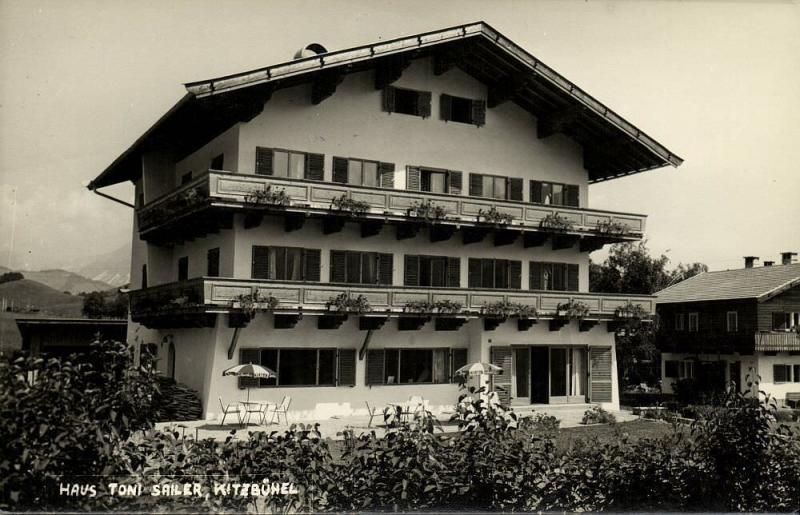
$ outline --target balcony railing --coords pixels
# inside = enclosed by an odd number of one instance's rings
[[[769,352],[800,352],[800,333],[796,332],[763,331],[755,333],[755,350]]]
[[[415,220],[410,211],[417,205],[428,202],[445,210],[445,218],[437,220],[438,224],[456,227],[491,227],[523,232],[556,233],[581,237],[589,236],[607,242],[640,240],[645,229],[646,216],[633,214],[590,209],[405,190],[358,186],[346,184],[210,171],[188,184],[147,204],[138,210],[138,225],[143,238],[148,239],[148,234],[180,224],[182,217],[208,208],[225,209],[260,209],[324,217],[332,214],[331,205],[334,199],[344,197],[367,204],[368,209],[358,218],[389,223],[403,223]],[[247,200],[256,192],[269,188],[273,191],[283,191],[288,198],[288,203],[279,206],[255,205]],[[491,210],[510,216],[512,220],[507,224],[488,223],[479,215]],[[545,223],[556,216],[566,222],[566,227],[550,227]]]

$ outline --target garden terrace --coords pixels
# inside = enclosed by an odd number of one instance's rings
[[[274,311],[276,328],[292,327],[292,321],[305,314],[319,316],[319,328],[335,328],[339,322],[350,316],[360,317],[359,326],[363,329],[379,328],[388,317],[404,319],[402,326],[410,330],[418,329],[433,319],[446,321],[434,323],[437,330],[453,330],[468,319],[481,318],[499,323],[514,320],[520,330],[525,330],[541,320],[548,320],[550,330],[559,330],[570,322],[569,316],[558,308],[571,302],[584,304],[588,309],[588,314],[576,320],[581,330],[588,330],[599,322],[606,322],[610,332],[624,321],[618,317],[618,309],[629,302],[640,305],[649,316],[654,313],[655,297],[646,295],[610,294],[546,291],[445,288],[419,288],[398,286],[346,285],[331,283],[304,283],[264,280],[213,278],[199,278],[130,292],[132,320],[150,327],[193,327],[210,323],[214,313],[230,313],[229,324],[234,326],[248,323],[236,301],[241,298],[277,299],[278,305],[270,310],[266,304],[256,304],[256,309]],[[484,313],[485,306],[502,302],[534,307],[538,316],[525,318]],[[341,312],[325,304],[341,295],[353,299],[364,298],[368,307],[364,312]],[[429,305],[442,305],[446,301],[460,304],[461,310],[442,313],[436,309],[421,312],[408,306]],[[487,330],[492,330],[494,324],[488,324]]]
[[[231,226],[233,212],[247,213],[246,226],[257,226],[266,215],[284,217],[286,231],[298,230],[309,217],[322,218],[324,232],[328,234],[340,231],[347,221],[360,224],[362,237],[374,236],[386,225],[395,226],[398,240],[415,236],[421,227],[430,226],[430,241],[446,241],[460,232],[463,243],[473,243],[488,237],[498,246],[510,244],[521,238],[525,247],[541,246],[550,241],[554,249],[569,248],[578,243],[582,252],[597,250],[605,244],[640,240],[645,229],[646,216],[635,214],[514,201],[303,180],[210,171],[188,184],[149,203],[137,211],[140,238],[155,244],[170,245],[201,237]],[[414,215],[413,206],[428,203],[445,210],[445,218],[433,219]],[[334,199],[347,199],[367,208],[362,212],[332,209]],[[269,188],[269,192],[286,194],[285,202],[255,201],[256,196]],[[486,221],[486,213],[511,216],[510,223]]]

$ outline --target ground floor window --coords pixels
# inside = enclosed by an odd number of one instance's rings
[[[782,383],[793,382],[800,383],[800,364],[795,365],[781,364],[773,365],[773,382],[778,383]]]
[[[277,378],[240,378],[240,384],[245,387],[316,386],[355,385],[355,349],[317,348],[259,348],[257,349],[242,349],[240,362],[260,364],[276,372]]]
[[[446,348],[426,349],[381,349],[369,350],[367,358],[367,385],[425,384],[439,384],[455,381],[455,370],[466,364],[467,354],[467,349],[450,349]]]
[[[683,360],[665,360],[665,377],[670,378],[684,379],[689,378],[695,378],[694,369],[695,364],[693,361]]]

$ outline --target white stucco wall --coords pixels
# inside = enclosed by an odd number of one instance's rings
[[[784,365],[800,365],[800,355],[791,355],[787,352],[780,352],[773,356],[769,356],[759,353],[758,357],[757,368],[760,379],[760,389],[766,392],[776,399],[785,399],[787,393],[800,393],[800,381],[776,383],[773,376],[773,365],[779,364]]]
[[[743,388],[747,385],[748,381],[754,378],[759,372],[757,356],[733,354],[728,355],[712,354],[663,353],[661,355],[661,366],[662,392],[669,394],[674,393],[673,385],[679,378],[667,378],[665,375],[665,362],[669,360],[691,360],[709,362],[722,361],[726,362],[726,382],[734,380],[730,375],[730,363],[740,362],[740,383]]]

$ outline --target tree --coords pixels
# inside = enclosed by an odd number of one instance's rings
[[[8,272],[0,275],[0,284],[24,279],[24,274],[17,272]]]
[[[88,318],[103,318],[105,315],[105,301],[102,293],[98,292],[91,292],[84,297],[82,311],[83,315]]]
[[[128,311],[128,303],[125,295],[117,291],[103,292],[94,292],[83,294],[83,305],[82,312],[85,317],[90,318],[123,318],[127,317]]]

